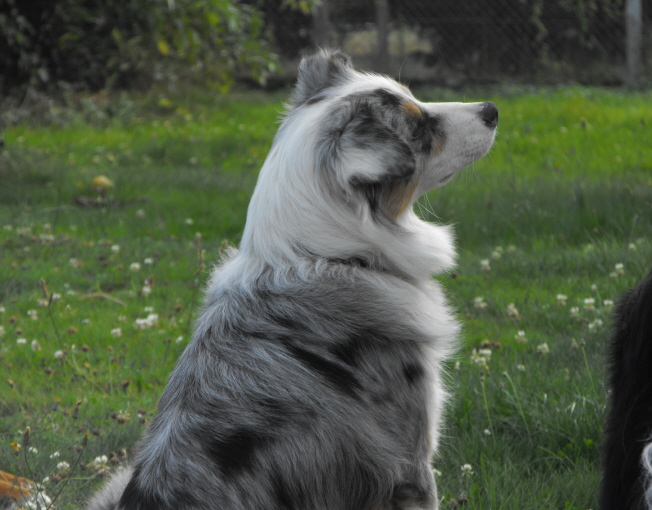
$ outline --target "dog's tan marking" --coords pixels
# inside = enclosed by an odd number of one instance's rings
[[[445,147],[447,139],[445,135],[438,135],[433,139],[432,147],[430,153],[430,157],[433,158],[439,156],[443,151]]]
[[[419,107],[415,103],[408,101],[404,101],[402,105],[403,110],[406,116],[412,119],[419,119],[423,117],[423,113]]]
[[[400,216],[404,213],[406,209],[410,206],[419,181],[418,179],[410,179],[409,181],[399,182],[390,184],[384,191],[381,206],[387,217],[395,221]]]

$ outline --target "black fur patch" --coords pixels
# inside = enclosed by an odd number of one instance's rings
[[[611,406],[606,423],[606,437],[603,449],[603,476],[599,509],[604,510],[636,510],[646,508],[643,497],[644,491],[641,459],[643,448],[652,436],[652,340],[652,270],[639,287],[625,294],[618,305],[615,315],[615,331],[610,348],[610,369]]]
[[[345,341],[331,347],[329,350],[337,359],[352,367],[358,367],[361,360],[364,356],[366,351],[372,348],[373,345],[380,345],[386,340],[368,331],[363,331],[350,337]]]
[[[361,387],[355,376],[349,368],[318,353],[310,351],[294,344],[287,344],[287,348],[296,359],[309,368],[324,377],[331,386],[343,393],[351,397],[356,397],[356,393]]]
[[[404,99],[391,92],[388,90],[380,88],[375,90],[368,95],[373,98],[377,98],[383,107],[386,108],[398,109],[401,104],[403,103]]]
[[[274,476],[272,479],[272,488],[277,504],[277,508],[280,510],[295,510],[295,503],[290,491],[282,477],[278,476]]]
[[[207,449],[210,457],[213,460],[225,477],[233,479],[238,477],[241,472],[251,470],[255,462],[256,452],[272,442],[272,438],[250,429],[246,427],[243,427],[234,431],[220,439],[214,439],[208,443]]]
[[[439,117],[430,115],[424,112],[421,118],[415,119],[411,119],[410,122],[413,126],[412,139],[417,145],[419,151],[423,153],[430,153],[433,147],[433,143],[438,139],[442,140],[446,137],[441,126],[441,121]]]
[[[164,500],[157,495],[143,489],[139,486],[138,479],[140,475],[140,471],[136,468],[120,499],[118,506],[119,510],[176,510],[196,505],[196,499],[188,490],[175,489],[172,493],[172,497]]]
[[[407,363],[403,369],[403,373],[408,383],[411,385],[417,384],[425,375],[425,371],[422,365],[415,363]]]

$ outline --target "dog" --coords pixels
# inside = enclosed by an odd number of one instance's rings
[[[117,473],[89,504],[88,510],[283,510],[346,510],[436,509],[439,504],[430,462],[438,442],[438,432],[447,395],[442,379],[442,362],[454,351],[459,327],[433,274],[452,269],[456,257],[451,228],[428,223],[415,216],[412,206],[419,196],[448,182],[457,172],[487,154],[494,141],[499,113],[494,103],[420,103],[405,86],[383,76],[355,71],[349,57],[338,51],[322,50],[300,62],[296,87],[253,192],[239,249],[232,248],[211,276],[193,339],[178,361],[131,466]]]
[[[609,347],[610,369],[609,385],[610,391],[610,406],[606,422],[603,450],[603,477],[601,485],[600,510],[646,510],[652,507],[652,429],[652,270],[646,278],[635,288],[626,293],[619,302],[614,315],[614,333]]]

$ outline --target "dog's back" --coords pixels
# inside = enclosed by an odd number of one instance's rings
[[[623,296],[615,313],[615,331],[610,348],[610,409],[606,423],[603,465],[603,477],[600,501],[600,510],[642,510],[648,508],[644,495],[647,476],[642,467],[641,456],[646,443],[652,440],[652,270],[640,285]]]
[[[124,475],[113,485],[124,488],[119,509],[207,509],[218,500],[220,510],[329,509],[375,510],[391,500],[410,500],[424,508],[433,508],[435,491],[429,461],[429,419],[423,406],[438,375],[423,363],[429,349],[445,349],[457,329],[444,305],[394,279],[395,296],[382,295],[363,267],[334,265],[320,268],[321,277],[309,283],[296,276],[286,278],[281,289],[263,276],[256,286],[225,289],[214,294],[198,324],[197,334],[172,374],[156,415],[139,449],[128,484]],[[439,315],[438,335],[423,335],[410,314]],[[103,500],[112,504],[94,504],[96,509],[114,508],[117,489]]]

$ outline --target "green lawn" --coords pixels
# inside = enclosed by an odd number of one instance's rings
[[[223,98],[196,91],[185,96],[123,96],[84,102],[75,110],[51,110],[41,122],[23,121],[5,129],[0,168],[0,469],[43,481],[58,509],[75,508],[100,481],[99,475],[129,452],[153,415],[168,374],[189,339],[205,281],[224,241],[237,243],[244,224],[246,205],[277,126],[284,94],[237,93]],[[492,152],[446,187],[423,198],[417,208],[428,219],[456,225],[460,258],[456,274],[439,276],[464,324],[464,341],[458,357],[450,362],[449,381],[453,396],[439,456],[434,461],[443,508],[498,509],[587,509],[596,507],[602,422],[605,412],[604,349],[612,303],[648,271],[652,259],[652,93],[567,88],[559,89],[500,88],[459,93],[439,90],[415,91],[424,100],[495,100],[500,110],[499,134]],[[91,182],[103,174],[115,183],[104,195],[111,207],[93,207],[98,195]]]

